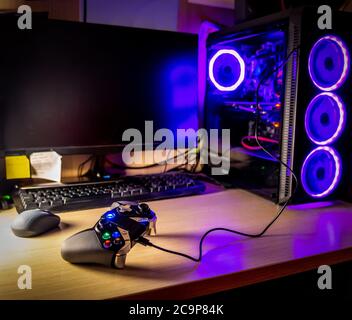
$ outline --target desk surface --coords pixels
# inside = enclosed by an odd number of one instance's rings
[[[16,214],[14,209],[0,212],[0,299],[98,299],[123,298],[158,299],[187,298],[216,292],[317,268],[320,264],[330,264],[352,260],[352,205],[340,203],[310,207],[306,205],[290,207],[264,237],[255,239],[246,238],[223,232],[209,235],[204,246],[204,257],[202,263],[197,263],[147,247],[136,245],[127,257],[127,264],[125,270],[116,270],[98,266],[71,265],[63,260],[60,255],[60,247],[63,240],[81,230],[92,226],[105,210],[99,209],[65,213],[61,214],[62,221],[61,230],[55,230],[40,237],[27,239],[14,237],[9,227]],[[273,203],[242,190],[221,190],[217,192],[197,196],[150,202],[150,206],[155,210],[158,216],[158,236],[151,238],[155,244],[192,255],[197,257],[199,239],[206,230],[213,227],[226,227],[248,232],[256,232],[262,229],[276,213],[277,207]],[[29,265],[32,269],[32,290],[19,290],[17,286],[18,275],[17,268],[21,265]]]

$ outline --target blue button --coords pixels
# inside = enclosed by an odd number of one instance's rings
[[[115,218],[116,215],[114,213],[110,212],[106,214],[106,217],[107,219],[111,219]]]
[[[121,236],[119,232],[117,231],[116,231],[112,233],[112,237],[115,238],[117,238]]]

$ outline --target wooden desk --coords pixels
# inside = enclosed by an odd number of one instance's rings
[[[313,269],[322,264],[332,264],[352,260],[352,206],[344,203],[336,203],[330,206],[317,208],[306,206],[291,207],[269,231],[266,236],[256,239],[249,239],[222,232],[210,235],[206,240],[204,249],[205,255],[201,263],[197,263],[147,247],[136,245],[127,257],[127,264],[125,270],[117,270],[96,266],[72,265],[64,261],[60,255],[60,247],[63,240],[78,231],[92,226],[104,211],[104,209],[62,213],[62,230],[57,230],[36,238],[27,239],[14,237],[10,229],[10,224],[16,215],[14,209],[0,213],[0,299],[61,299],[158,298],[188,298],[238,287]],[[276,214],[276,206],[268,201],[242,190],[223,190],[218,192],[197,196],[150,202],[150,206],[158,213],[158,235],[152,239],[155,244],[196,256],[198,252],[198,242],[200,237],[207,229],[217,226],[232,228],[248,232],[258,232]],[[31,266],[33,274],[33,290],[18,290],[17,285],[17,267],[24,264]]]

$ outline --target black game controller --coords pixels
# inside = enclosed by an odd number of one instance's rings
[[[136,243],[141,236],[150,235],[152,228],[156,234],[156,216],[146,203],[141,203],[121,201],[113,204],[110,210],[103,214],[93,228],[82,231],[65,240],[62,246],[61,253],[63,259],[71,263],[92,263],[101,264],[121,269],[124,268],[127,254]]]

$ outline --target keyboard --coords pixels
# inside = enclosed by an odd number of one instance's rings
[[[13,197],[16,208],[19,213],[25,210],[38,209],[49,210],[53,212],[58,212],[89,209],[94,208],[110,206],[114,201],[147,201],[191,195],[201,193],[205,190],[205,185],[201,182],[195,179],[186,173],[167,173],[161,174],[134,176],[123,177],[113,181],[96,182],[71,184],[49,187],[35,187],[21,188],[15,193]]]

